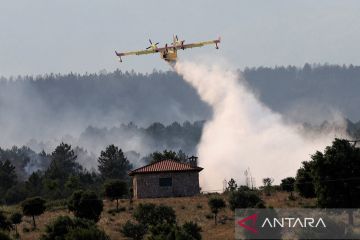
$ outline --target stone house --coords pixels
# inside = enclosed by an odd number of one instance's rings
[[[148,198],[172,197],[193,196],[200,193],[199,182],[199,172],[204,169],[197,166],[195,161],[190,161],[190,163],[183,163],[172,160],[165,160],[147,165],[134,170],[129,173],[132,178],[133,199]]]

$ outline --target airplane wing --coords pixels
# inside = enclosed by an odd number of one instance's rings
[[[115,51],[116,55],[119,57],[123,56],[136,55],[142,55],[156,53],[157,51],[153,49],[149,49],[147,50],[133,51],[121,53],[119,53]]]
[[[201,47],[207,45],[215,44],[217,49],[218,47],[218,45],[216,44],[220,43],[220,37],[219,39],[215,40],[199,42],[195,43],[185,44],[176,46],[177,49],[183,49],[192,48]]]

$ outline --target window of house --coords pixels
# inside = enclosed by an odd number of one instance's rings
[[[172,179],[171,177],[168,177],[164,178],[159,178],[159,186],[162,187],[168,187],[172,186]]]

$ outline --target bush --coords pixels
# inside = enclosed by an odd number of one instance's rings
[[[248,186],[244,185],[240,185],[242,186],[239,186],[238,190],[241,191],[251,191],[251,190]]]
[[[21,223],[23,215],[21,214],[22,213],[17,212],[13,213],[10,217],[10,219],[11,223],[15,225],[16,236],[17,234],[18,236],[17,225]]]
[[[39,216],[39,215],[43,214],[46,208],[45,205],[46,201],[43,199],[39,197],[32,197],[34,198],[29,198],[22,202],[22,210],[24,215],[27,216],[31,216],[33,220],[33,224],[34,230],[36,227],[35,216]]]
[[[110,240],[110,239],[106,234],[104,231],[98,229],[98,228],[94,226],[90,228],[75,228],[70,230],[66,235],[65,240]]]
[[[74,212],[74,214],[76,217],[88,219],[93,221],[96,222],[99,220],[101,213],[103,209],[103,203],[101,199],[99,199],[95,192],[91,191],[77,191],[72,194],[72,195],[68,203],[68,207],[70,211]]]
[[[162,205],[158,206],[154,205],[156,204],[139,204],[135,210],[133,214],[134,218],[139,222],[145,225],[155,225],[159,224],[164,223],[174,224],[176,221],[176,217],[175,212],[172,207]]]
[[[12,226],[11,227],[11,223],[7,218],[3,212],[0,212],[0,230],[11,230]]]
[[[26,190],[24,186],[24,184],[18,184],[7,190],[4,199],[7,205],[15,204],[19,203],[26,199],[26,198],[28,195]]]
[[[10,236],[4,232],[0,231],[0,240],[11,240]]]
[[[259,206],[259,204],[263,204],[263,202],[256,192],[249,190],[251,191],[244,191],[239,189],[239,190],[231,192],[228,200],[230,208],[233,212],[236,208],[253,208]]]
[[[135,240],[142,240],[147,231],[146,227],[143,224],[139,223],[132,223],[132,222],[128,220],[125,224],[120,231],[124,236]]]
[[[172,207],[167,206],[163,205],[159,205],[161,206],[157,206],[155,209],[156,218],[159,220],[157,221],[161,223],[165,222],[171,224],[175,224],[176,220],[176,216],[175,212]]]
[[[20,224],[22,220],[23,215],[20,213],[18,212],[13,213],[10,217],[10,221],[14,224]]]
[[[176,240],[175,236],[175,232],[177,227],[173,224],[164,223],[160,223],[160,224],[150,226],[149,232],[150,232],[149,240],[172,239]]]
[[[191,221],[189,222],[185,222],[182,227],[183,231],[188,235],[192,237],[193,239],[197,240],[201,240],[201,235],[200,233],[202,230],[200,226],[198,226],[198,224]]]
[[[73,219],[68,216],[60,216],[52,223],[46,226],[45,234],[41,238],[41,240],[55,240],[53,239],[60,240],[109,240],[110,238],[106,235],[104,231],[98,229],[94,222],[85,219],[81,219],[77,218]]]
[[[155,211],[156,205],[151,203],[147,203],[143,204],[140,203],[135,209],[133,216],[137,221],[145,225],[152,225],[156,224],[156,215]]]

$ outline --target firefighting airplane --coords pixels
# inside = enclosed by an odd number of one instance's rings
[[[166,43],[164,47],[159,48],[156,46],[160,43],[159,42],[155,43],[153,43],[149,38],[150,46],[148,47],[144,50],[119,53],[115,51],[115,54],[119,57],[119,61],[122,62],[122,56],[137,55],[143,55],[147,54],[160,53],[160,57],[166,61],[172,63],[176,62],[177,56],[177,51],[180,49],[184,50],[188,48],[202,47],[203,46],[208,45],[215,44],[216,49],[219,49],[218,45],[221,41],[220,37],[216,40],[192,43],[188,44],[184,44],[185,40],[179,40],[176,34],[173,37],[173,42],[169,47]]]

